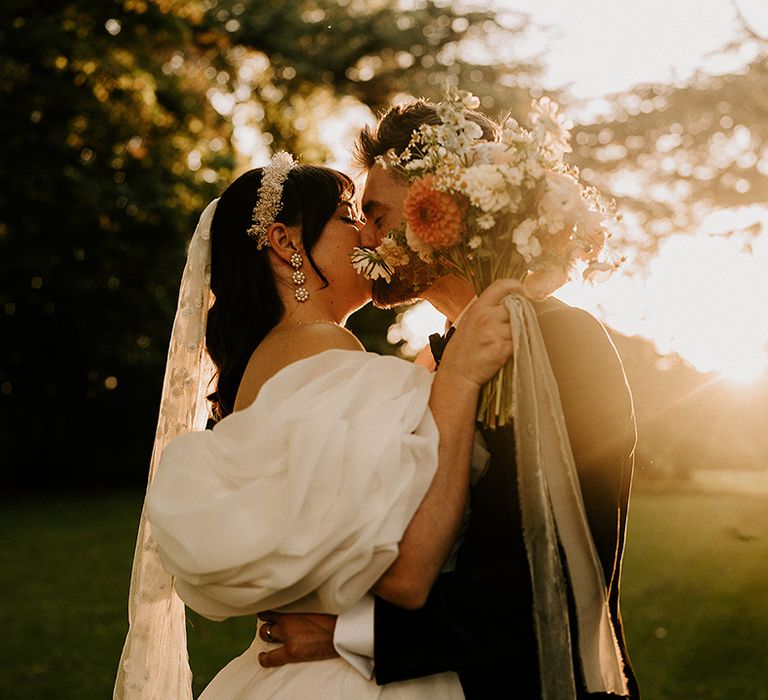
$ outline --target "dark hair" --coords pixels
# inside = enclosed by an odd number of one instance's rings
[[[358,165],[369,170],[375,163],[377,157],[382,156],[392,149],[398,154],[402,153],[408,145],[414,133],[423,124],[437,125],[442,121],[437,113],[437,106],[428,100],[419,99],[409,103],[392,106],[382,115],[374,128],[364,127],[359,134],[355,149],[355,159]],[[499,126],[485,114],[472,110],[467,110],[467,117],[481,127],[484,139],[488,141],[496,141],[501,130]]]
[[[239,385],[248,362],[256,347],[279,321],[284,311],[266,249],[258,250],[255,240],[248,235],[264,169],[258,168],[246,172],[229,185],[220,197],[211,225],[211,287],[215,300],[208,313],[206,337],[207,350],[217,370],[215,393],[210,396],[214,419],[218,420],[232,412]],[[326,284],[325,278],[312,259],[311,252],[325,226],[341,202],[354,196],[354,182],[343,173],[319,166],[298,166],[290,170],[284,183],[281,200],[282,206],[275,220],[289,226],[301,226],[303,245],[308,261]]]

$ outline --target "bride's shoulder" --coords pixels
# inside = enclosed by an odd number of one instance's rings
[[[366,350],[355,335],[345,328],[337,324],[325,322],[312,322],[311,323],[288,325],[273,337],[277,345],[290,345],[292,349],[291,354],[297,353],[303,356],[310,356],[331,349],[337,349],[359,351]]]
[[[290,365],[330,350],[366,351],[354,334],[342,327],[332,323],[307,323],[287,325],[275,330],[254,350],[244,372],[239,388],[235,405],[236,410],[244,408],[254,401],[262,386],[276,374]]]

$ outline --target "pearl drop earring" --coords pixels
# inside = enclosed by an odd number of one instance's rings
[[[292,281],[297,287],[294,293],[296,300],[301,303],[306,302],[309,297],[309,293],[304,286],[306,279],[305,273],[300,270],[303,264],[303,258],[298,252],[291,254],[290,263],[294,269],[292,276]]]

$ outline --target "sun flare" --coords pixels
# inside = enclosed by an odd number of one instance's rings
[[[581,285],[571,285],[560,295],[565,301],[591,311],[617,330],[628,335],[639,335],[653,340],[660,354],[676,353],[700,371],[713,371],[733,380],[745,382],[758,378],[768,367],[768,239],[766,235],[747,242],[737,237],[698,235],[678,235],[665,242],[643,278],[618,274],[606,284],[590,289]]]

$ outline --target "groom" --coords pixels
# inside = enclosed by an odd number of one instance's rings
[[[364,673],[366,656],[372,657],[376,682],[383,684],[450,670],[458,672],[467,699],[511,696],[528,699],[541,697],[530,576],[523,539],[518,495],[513,429],[508,426],[484,434],[491,457],[487,472],[472,489],[470,523],[458,553],[456,571],[440,574],[422,608],[407,611],[378,598],[335,620],[328,616],[270,615],[266,633],[286,645],[263,656],[264,666],[335,656],[333,629],[337,650]],[[619,606],[619,589],[633,461],[635,426],[632,402],[621,362],[604,328],[588,314],[551,299],[534,306],[559,390],[589,524],[604,573],[612,620],[624,660],[632,700],[640,697],[627,652]],[[400,154],[421,124],[440,122],[433,105],[423,100],[389,109],[373,130],[363,129],[357,145],[358,160],[369,171],[362,202],[367,221],[362,233],[362,244],[373,248],[388,231],[401,225],[407,181],[376,164],[376,157],[392,149]],[[467,283],[450,274],[435,279],[417,265],[386,284],[380,279],[374,283],[373,302],[381,307],[400,304],[419,298],[428,300],[453,323],[475,295]],[[482,113],[472,113],[471,118],[482,127],[484,139],[493,141],[499,127]],[[617,697],[585,692],[577,655],[574,649],[574,666],[580,698]],[[439,362],[438,342],[432,348]],[[571,619],[576,617],[569,595]]]

